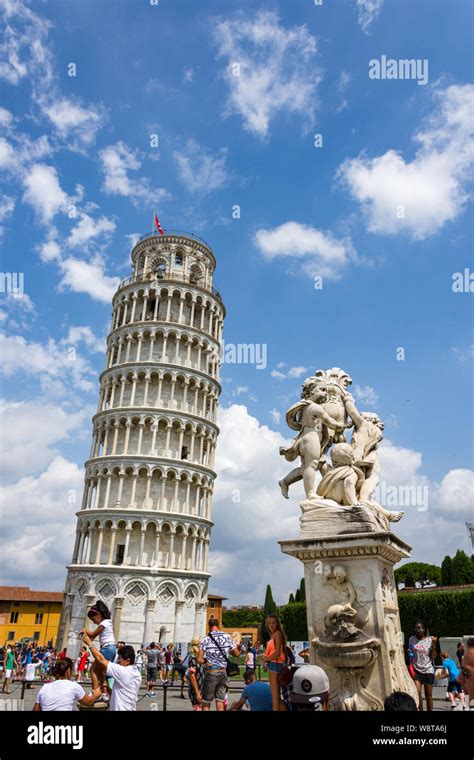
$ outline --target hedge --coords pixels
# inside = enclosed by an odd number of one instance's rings
[[[398,596],[401,624],[406,643],[413,632],[414,623],[418,619],[425,620],[431,633],[438,637],[456,637],[468,634],[474,635],[474,588],[456,591],[400,592]],[[279,609],[279,613],[287,638],[291,641],[308,640],[306,609],[306,603],[287,604]]]
[[[291,641],[304,641],[308,640],[308,635],[306,609],[306,602],[297,602],[280,607],[278,611],[282,625],[287,637]]]
[[[405,635],[405,642],[413,633],[414,622],[418,619],[426,621],[431,634],[440,637],[455,637],[474,633],[474,589],[453,591],[403,592],[398,594],[401,628]]]

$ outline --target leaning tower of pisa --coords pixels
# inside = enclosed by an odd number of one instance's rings
[[[216,261],[211,248],[202,240],[185,232],[141,237],[131,251],[133,274],[120,284],[113,298],[111,327],[107,340],[106,366],[100,377],[100,394],[97,412],[93,418],[93,439],[89,458],[85,464],[85,488],[81,507],[77,514],[76,540],[66,582],[65,599],[58,643],[74,655],[78,645],[77,632],[87,624],[86,609],[98,597],[111,608],[116,638],[136,646],[152,641],[185,642],[204,632],[208,579],[208,552],[211,528],[211,502],[215,473],[213,469],[217,434],[216,416],[219,393],[219,359],[225,307],[212,282]]]

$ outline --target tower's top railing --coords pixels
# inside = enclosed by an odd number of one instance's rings
[[[211,251],[213,251],[209,243],[205,240],[196,234],[184,231],[176,230],[164,230],[164,235],[161,235],[155,232],[147,233],[141,236],[136,242],[139,242],[148,238],[154,237],[159,238],[165,238],[168,236],[180,236],[192,239],[203,244]]]

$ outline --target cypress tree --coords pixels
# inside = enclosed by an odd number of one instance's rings
[[[261,632],[261,639],[265,644],[269,639],[269,637],[266,626],[266,619],[271,612],[276,612],[276,604],[273,599],[271,587],[268,583],[266,589],[265,598],[263,611],[262,620],[260,628]]]
[[[305,589],[305,581],[304,576],[301,580],[300,585],[300,592],[301,602],[305,602],[306,598]]]
[[[441,581],[442,585],[447,586],[452,585],[452,560],[450,556],[446,555],[443,560],[441,567]]]

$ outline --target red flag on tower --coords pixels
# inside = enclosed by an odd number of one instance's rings
[[[164,231],[161,226],[160,222],[157,215],[155,210],[154,215],[154,227],[160,235],[165,235]]]

